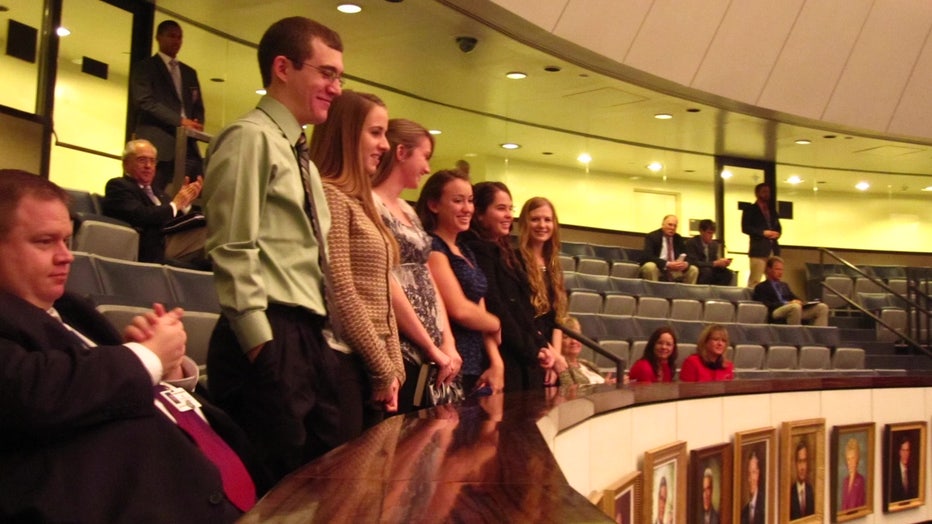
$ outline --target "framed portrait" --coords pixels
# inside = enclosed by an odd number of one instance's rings
[[[733,451],[731,443],[725,443],[690,451],[690,468],[687,521],[692,524],[719,524],[731,522],[733,469],[732,471]]]
[[[642,490],[641,484],[642,478],[640,471],[634,471],[599,494],[601,499],[600,508],[618,524],[634,524],[638,521],[638,517],[641,506]]]
[[[679,441],[651,450],[644,453],[643,474],[643,489],[649,498],[642,502],[642,522],[650,524],[671,524],[685,522],[686,513],[687,461],[686,442]]]
[[[733,521],[742,524],[771,524],[773,520],[773,491],[776,481],[776,430],[771,427],[739,432],[735,434],[734,444]]]
[[[885,512],[895,512],[923,505],[925,493],[926,433],[927,424],[923,421],[906,423],[890,424],[885,425],[882,453],[883,461],[883,500]]]
[[[874,457],[874,447],[875,423],[869,423],[833,426],[830,455],[831,503],[833,522],[844,522],[873,513]]]
[[[824,490],[826,461],[825,444],[825,419],[819,418],[797,421],[784,422],[781,431],[781,481],[779,486],[780,516],[780,523],[822,523],[824,518]]]

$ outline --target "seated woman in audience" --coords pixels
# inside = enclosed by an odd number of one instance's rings
[[[432,236],[432,250],[427,263],[438,287],[449,317],[457,350],[463,359],[462,373],[464,390],[469,393],[478,387],[487,386],[495,393],[504,389],[504,367],[498,347],[501,337],[499,319],[486,310],[484,297],[487,289],[487,281],[472,252],[457,236],[468,229],[474,210],[472,188],[467,176],[459,171],[443,170],[435,173],[425,182],[415,208],[422,224]]]
[[[331,322],[335,338],[329,336],[331,345],[342,359],[350,361],[351,376],[342,377],[341,408],[346,436],[350,439],[382,418],[381,411],[397,411],[399,386],[406,381],[395,319],[389,294],[392,267],[397,261],[397,247],[379,217],[371,198],[370,177],[376,172],[380,154],[389,149],[385,134],[388,123],[387,111],[382,102],[373,95],[345,91],[331,103],[328,121],[315,126],[310,144],[310,157],[320,171],[331,219],[327,240],[329,267],[326,283]]]
[[[600,384],[608,382],[593,363],[587,360],[579,358],[582,347],[581,342],[563,333],[562,340],[562,355],[567,364],[567,369],[559,374],[560,387],[574,384]],[[565,327],[576,332],[581,332],[580,323],[575,318],[569,317],[564,321]]]
[[[682,366],[679,377],[681,381],[692,382],[700,382],[730,380],[734,378],[733,363],[725,359],[724,354],[729,344],[729,338],[727,330],[723,325],[711,324],[704,328],[699,337],[697,344],[697,352],[687,357]]]
[[[519,258],[527,275],[531,290],[531,300],[535,310],[536,327],[551,341],[552,348],[562,348],[562,331],[557,328],[557,323],[564,321],[567,313],[567,298],[564,286],[563,272],[559,259],[560,248],[559,225],[554,207],[548,199],[541,197],[533,197],[526,202],[522,208],[518,221],[519,229]]]
[[[396,283],[392,289],[392,300],[401,336],[401,343],[407,376],[414,378],[402,388],[399,398],[401,413],[425,405],[416,401],[417,378],[423,364],[437,366],[436,384],[458,383],[462,359],[457,351],[443,302],[427,265],[432,248],[431,238],[423,228],[415,212],[400,196],[403,189],[417,189],[421,176],[429,172],[434,143],[433,138],[425,128],[409,120],[393,119],[388,122],[387,136],[390,148],[383,156],[377,173],[373,180],[372,196],[382,221],[394,237],[400,249],[401,263],[394,273]],[[457,400],[446,396],[443,401]]]
[[[488,280],[486,304],[489,311],[500,319],[502,343],[500,349],[505,371],[505,391],[518,391],[538,388],[544,385],[544,370],[554,367],[555,353],[548,338],[535,327],[535,311],[531,303],[530,285],[515,253],[508,244],[513,218],[512,198],[507,186],[500,182],[482,182],[474,185],[475,212],[472,219],[472,226],[466,244],[474,252],[478,264]]]
[[[631,367],[629,374],[630,382],[635,383],[672,382],[675,374],[675,364],[677,357],[677,343],[674,331],[670,327],[664,326],[656,329],[649,338],[642,357]]]

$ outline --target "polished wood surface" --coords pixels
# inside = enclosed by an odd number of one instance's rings
[[[816,376],[801,375],[789,378],[710,383],[679,383],[623,387],[605,386],[556,389],[486,397],[456,406],[446,406],[389,418],[356,439],[296,471],[267,494],[241,521],[246,523],[281,522],[611,522],[583,496],[570,487],[536,425],[542,417],[551,417],[558,432],[599,414],[638,405],[714,396],[830,389],[920,387],[932,386],[932,374]]]

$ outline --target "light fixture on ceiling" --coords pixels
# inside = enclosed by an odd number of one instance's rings
[[[56,34],[60,37],[66,37],[70,35],[71,31],[66,28],[67,27],[61,26],[56,29]]]
[[[361,12],[362,10],[361,6],[351,3],[345,3],[337,6],[337,10],[342,13],[347,14],[355,14]]]
[[[932,191],[932,186],[928,186],[923,188],[922,187],[921,191]]]
[[[549,65],[551,66],[546,66],[544,67],[544,71],[549,72],[557,72],[561,71],[561,67],[554,65]]]
[[[865,191],[870,188],[870,184],[869,183],[865,181],[860,181],[862,182],[858,182],[855,186],[855,188],[861,191]]]
[[[210,81],[216,83],[224,83],[225,81],[225,79],[220,77],[214,77],[210,78]]]
[[[792,175],[786,179],[786,182],[793,185],[797,185],[803,181],[800,176],[796,175]]]
[[[259,95],[263,95],[267,94],[267,93],[266,89],[262,88],[255,90],[255,93]]]
[[[673,115],[668,113],[659,113],[654,115],[654,118],[660,120],[668,120],[673,118]]]
[[[731,178],[733,177],[733,173],[729,170],[726,169],[721,172],[721,178],[726,180]]]
[[[811,140],[805,139],[797,139],[796,141],[795,139],[795,144],[800,145],[809,145],[812,143]]]
[[[655,173],[661,171],[663,168],[663,164],[659,162],[656,161],[649,163],[646,167],[648,170]]]
[[[584,164],[588,164],[591,163],[592,159],[591,155],[586,152],[582,152],[577,158],[578,161]]]
[[[507,150],[514,150],[518,149],[522,146],[521,145],[516,143],[502,143],[504,144],[500,144],[500,147]]]
[[[442,131],[438,129],[431,129],[427,132],[432,135],[438,135],[442,134]]]
[[[506,78],[516,80],[523,79],[527,78],[527,74],[519,71],[514,71],[506,73]]]

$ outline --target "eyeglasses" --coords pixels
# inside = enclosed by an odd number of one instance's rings
[[[310,67],[318,71],[325,80],[330,83],[337,83],[342,87],[345,83],[342,73],[337,72],[335,69],[327,66],[318,66],[307,62],[303,62],[302,65]],[[292,60],[293,63],[297,64],[298,62]]]
[[[148,157],[138,156],[134,158],[134,162],[138,165],[154,165],[157,163],[157,159],[154,157]]]

